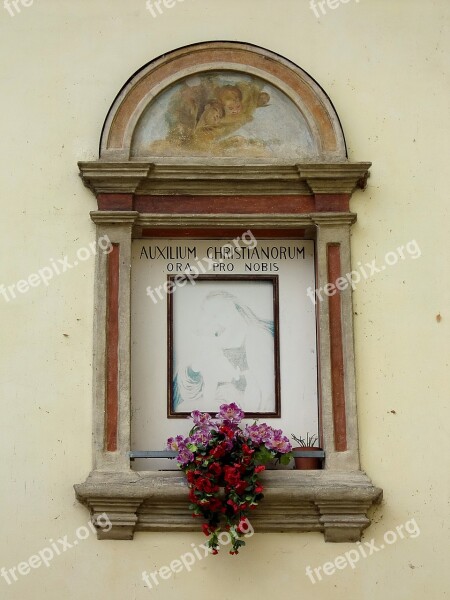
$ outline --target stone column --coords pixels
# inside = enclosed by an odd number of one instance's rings
[[[105,241],[109,239],[110,245],[106,252],[98,251],[96,258],[95,285],[94,336],[93,427],[93,471],[129,471],[130,431],[130,306],[132,226],[139,213],[132,211],[100,211],[91,213],[91,217],[96,225],[97,241],[105,247]]]
[[[326,455],[326,469],[353,471],[360,468],[359,453],[355,377],[353,327],[352,289],[347,280],[339,279],[351,273],[350,226],[356,219],[356,215],[349,213],[324,213],[311,215],[317,229],[317,288],[316,299],[319,318],[319,343],[321,416],[324,448]]]

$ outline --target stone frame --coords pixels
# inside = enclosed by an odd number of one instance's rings
[[[130,469],[130,321],[131,244],[132,238],[194,235],[227,238],[250,228],[256,237],[281,236],[316,239],[317,287],[322,287],[351,271],[350,229],[357,216],[348,209],[352,192],[364,188],[370,163],[351,163],[346,160],[344,138],[337,115],[322,89],[299,68],[268,51],[242,44],[220,42],[195,46],[170,53],[139,72],[127,85],[114,104],[103,131],[100,161],[78,163],[83,181],[96,195],[99,209],[91,213],[99,238],[107,235],[113,245],[112,253],[96,255],[94,346],[94,385],[93,470],[85,482],[75,486],[77,498],[89,508],[94,518],[106,512],[112,524],[111,531],[98,530],[100,539],[132,539],[135,531],[190,531],[198,529],[188,510],[186,482],[181,472],[137,472]],[[312,95],[321,110],[312,115],[324,149],[322,159],[302,164],[239,164],[235,161],[135,161],[128,157],[136,111],[180,73],[180,61],[185,68],[201,70],[200,54],[210,69],[235,60],[240,69],[245,65],[266,69],[269,77],[283,77],[284,90]],[[320,471],[273,471],[262,474],[267,496],[251,519],[257,531],[322,531],[327,541],[357,541],[370,522],[366,512],[383,494],[360,469],[353,339],[353,317],[351,287],[318,303],[320,418],[326,468]]]

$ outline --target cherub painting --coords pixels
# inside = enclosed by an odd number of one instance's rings
[[[294,127],[296,153],[301,145],[310,151],[311,139],[304,119],[293,103],[277,90],[262,80],[251,76],[213,73],[189,78],[175,86],[150,105],[138,125],[133,144],[133,156],[227,156],[270,157],[274,155],[274,146],[286,143],[286,138],[292,138]],[[281,142],[279,135],[282,131],[281,115],[286,122],[285,139]]]

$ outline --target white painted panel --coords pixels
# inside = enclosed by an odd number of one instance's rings
[[[207,274],[236,275],[277,275],[279,283],[279,324],[280,346],[281,418],[262,419],[288,434],[318,433],[316,328],[315,307],[306,294],[307,287],[315,288],[314,253],[314,242],[310,240],[255,240],[247,236],[247,244],[241,241],[239,250],[221,252],[226,240],[134,240],[133,245],[132,290],[132,450],[153,450],[164,449],[167,437],[177,434],[188,434],[191,421],[167,417],[167,296],[162,287],[167,280],[167,275],[198,270]],[[185,334],[196,330],[196,322],[202,317],[189,298],[190,306],[186,304],[186,294],[190,293],[187,286],[177,288],[173,293],[175,322],[180,322]],[[261,307],[260,318],[270,318],[270,314],[264,314],[264,300],[253,299],[250,291],[241,287],[234,281],[231,291],[241,294],[244,304]],[[135,461],[134,466],[140,470],[175,467],[174,461],[156,461],[152,459]],[[193,278],[194,286],[189,282],[190,290],[198,289],[199,307],[205,294],[202,287],[207,283]],[[207,257],[217,260],[222,256],[222,262],[207,262]],[[191,401],[189,411],[195,407]],[[197,408],[203,410],[201,402]]]

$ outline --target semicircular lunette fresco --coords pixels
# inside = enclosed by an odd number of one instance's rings
[[[145,109],[134,131],[131,148],[131,157],[194,157],[199,156],[297,159],[317,156],[316,144],[305,117],[290,98],[274,86],[255,76],[227,71],[218,71],[194,75],[186,78],[160,93]]]

